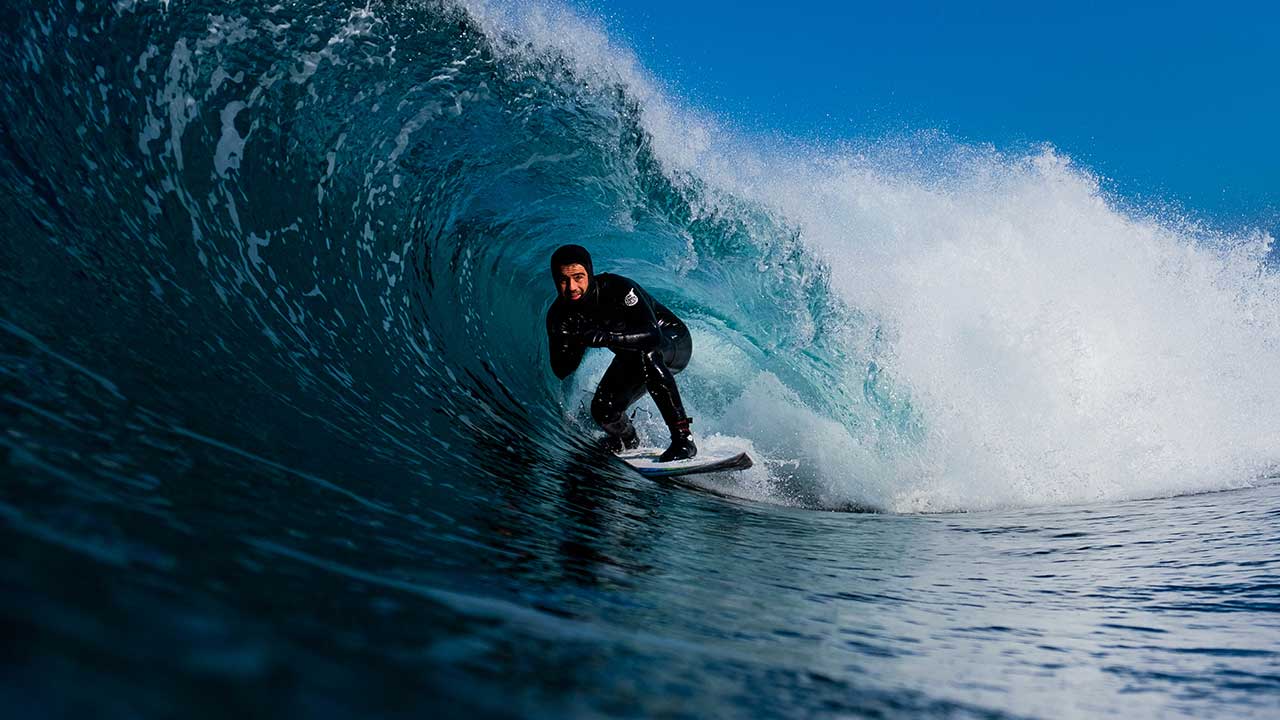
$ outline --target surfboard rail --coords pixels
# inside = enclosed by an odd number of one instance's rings
[[[644,449],[624,453],[618,457],[642,475],[655,478],[669,478],[687,475],[745,470],[753,466],[754,462],[746,452],[739,452],[726,456],[697,457],[689,459],[663,463],[658,461],[661,450]]]

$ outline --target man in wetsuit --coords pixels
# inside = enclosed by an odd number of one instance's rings
[[[552,371],[562,380],[577,369],[587,347],[609,348],[615,356],[595,392],[591,408],[593,419],[606,431],[606,447],[616,453],[639,446],[635,428],[625,412],[647,389],[671,433],[671,446],[658,458],[663,462],[694,457],[698,451],[689,434],[691,420],[686,414],[673,376],[687,366],[692,352],[691,336],[683,322],[636,283],[624,277],[608,273],[594,274],[591,257],[585,247],[565,244],[552,254],[550,267],[559,294],[546,315]]]

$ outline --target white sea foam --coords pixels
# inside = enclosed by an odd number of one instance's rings
[[[1272,239],[1258,232],[1238,237],[1214,236],[1176,221],[1136,217],[1106,201],[1092,176],[1047,150],[1026,158],[976,157],[957,176],[932,184],[841,161],[812,163],[779,181],[768,195],[831,265],[833,284],[849,304],[881,320],[889,338],[889,354],[879,362],[908,393],[926,433],[916,448],[867,467],[840,460],[822,473],[831,490],[902,512],[1099,501],[1224,489],[1253,482],[1280,458],[1280,437],[1273,420],[1280,404],[1280,281],[1263,263]]]
[[[776,376],[756,367],[726,369],[697,357],[688,374],[716,373],[741,391],[725,412],[704,419],[703,430],[751,437],[772,475],[768,483],[756,478],[748,495],[786,502],[800,499],[828,506],[855,504],[908,512],[1094,502],[1209,491],[1254,484],[1280,461],[1280,278],[1264,264],[1273,239],[1260,231],[1223,236],[1176,217],[1145,216],[1123,208],[1101,191],[1096,177],[1050,148],[1011,157],[929,136],[926,143],[886,143],[861,148],[752,148],[701,115],[680,109],[599,26],[553,6],[523,5],[514,10],[471,2],[469,10],[491,34],[514,33],[537,49],[563,54],[586,76],[623,84],[642,105],[642,119],[660,159],[673,173],[692,172],[713,187],[771,208],[800,230],[804,243],[831,268],[831,285],[845,303],[880,324],[882,343],[875,359],[918,421],[919,432],[906,433],[868,407],[850,409],[855,421],[837,421],[812,409]],[[867,349],[850,339],[842,383],[861,384],[866,374]],[[698,337],[700,351],[714,343]]]

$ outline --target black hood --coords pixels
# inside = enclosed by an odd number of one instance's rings
[[[550,262],[550,267],[553,277],[559,268],[565,265],[576,264],[583,265],[590,279],[594,279],[594,271],[590,254],[583,246],[572,244],[560,246],[552,255]]]

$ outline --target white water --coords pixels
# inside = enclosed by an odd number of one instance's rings
[[[1133,217],[1106,201],[1093,177],[1048,150],[1030,157],[975,156],[958,172],[939,182],[905,179],[844,158],[821,157],[788,172],[765,192],[832,267],[833,283],[848,303],[881,320],[890,338],[890,353],[879,361],[921,414],[926,435],[917,448],[867,463],[853,448],[830,460],[830,451],[799,448],[814,458],[830,493],[904,512],[1107,501],[1240,487],[1257,480],[1280,460],[1280,278],[1263,264],[1272,239],[1259,233],[1238,237],[1215,237],[1175,221]]]
[[[1258,232],[1222,237],[1177,217],[1144,217],[1118,207],[1100,191],[1096,178],[1051,149],[1010,157],[930,137],[926,152],[910,142],[851,149],[755,147],[665,97],[632,57],[596,26],[555,7],[536,5],[500,12],[474,2],[469,9],[492,35],[514,31],[540,51],[552,51],[572,59],[585,77],[625,84],[643,106],[643,120],[660,158],[673,173],[691,173],[726,193],[773,208],[831,268],[833,287],[848,305],[879,321],[885,339],[876,360],[919,417],[923,437],[901,437],[869,407],[850,409],[862,421],[843,424],[815,412],[773,374],[734,367],[696,356],[687,374],[713,373],[743,390],[721,417],[703,417],[701,429],[752,438],[772,476],[772,485],[754,476],[745,496],[792,502],[796,480],[814,488],[823,505],[861,504],[904,513],[1121,500],[1217,490],[1257,483],[1280,462],[1280,280],[1264,263],[1273,238]],[[844,341],[854,362],[841,381],[859,389],[866,371],[862,333],[852,327]],[[727,344],[695,321],[695,346],[702,351]],[[571,397],[590,389],[597,372],[581,372]]]

